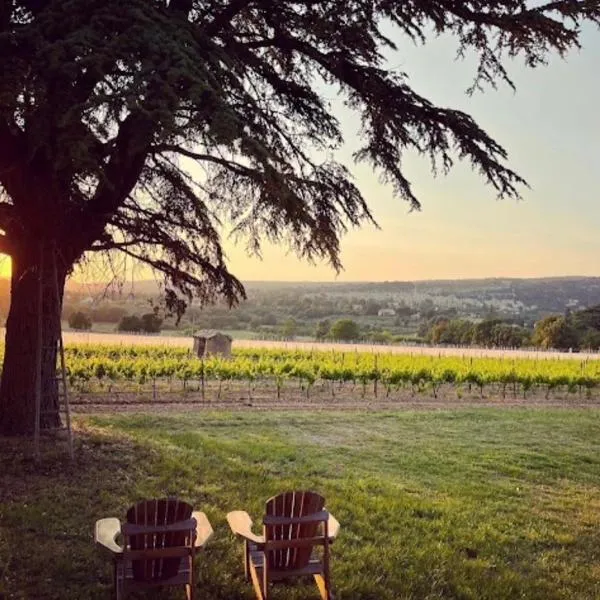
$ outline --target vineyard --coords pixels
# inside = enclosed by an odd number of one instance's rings
[[[236,396],[251,400],[255,395],[267,392],[276,400],[303,397],[309,399],[316,394],[331,400],[342,394],[351,394],[355,399],[367,398],[394,399],[398,394],[425,395],[437,398],[439,394],[476,394],[481,398],[492,395],[524,398],[533,393],[546,397],[576,395],[590,397],[600,388],[600,360],[529,359],[381,354],[357,352],[250,349],[237,349],[231,359],[215,357],[199,360],[186,348],[81,344],[66,346],[67,373],[71,389],[77,394],[125,393],[150,394],[155,400],[162,394],[200,393],[203,400],[219,400],[234,389]]]

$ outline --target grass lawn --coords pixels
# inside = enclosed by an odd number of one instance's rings
[[[235,412],[77,417],[77,462],[71,466],[61,452],[48,450],[42,467],[36,467],[24,456],[25,442],[16,450],[15,440],[0,440],[0,598],[109,599],[112,591],[110,563],[92,546],[93,521],[104,516],[123,517],[127,506],[146,496],[180,495],[208,514],[216,533],[205,554],[199,556],[199,599],[253,599],[252,587],[243,580],[241,546],[228,531],[224,514],[232,509],[244,508],[258,520],[267,497],[290,488],[310,488],[325,494],[328,507],[342,525],[340,537],[332,548],[332,573],[338,600],[519,599],[600,599],[600,410],[471,409],[428,412]],[[275,587],[274,599],[317,598],[315,586]],[[181,591],[141,597],[183,598]]]

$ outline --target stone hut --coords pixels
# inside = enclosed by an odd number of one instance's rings
[[[228,335],[214,330],[202,330],[197,332],[193,336],[194,341],[193,348],[194,354],[200,358],[207,357],[211,355],[216,355],[224,357],[231,357],[232,338]]]

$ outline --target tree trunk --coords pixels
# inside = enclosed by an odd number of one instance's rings
[[[11,303],[6,325],[5,352],[0,388],[0,435],[31,435],[35,430],[35,399],[37,375],[37,361],[39,340],[39,267],[40,257],[30,253],[26,256],[12,258]],[[60,426],[58,387],[56,376],[57,344],[61,326],[60,317],[67,270],[61,265],[57,265],[58,299],[56,293],[55,273],[52,257],[49,252],[44,255],[42,290],[42,342],[41,414],[40,429],[50,429]]]

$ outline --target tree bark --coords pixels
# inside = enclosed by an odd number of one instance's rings
[[[40,251],[12,258],[11,304],[6,325],[5,352],[0,388],[0,435],[31,435],[35,430],[35,399],[37,375],[37,349],[40,342],[38,317],[39,301],[40,270],[43,276],[42,287],[42,303],[43,307],[42,338],[42,385],[40,429],[48,429],[60,427],[58,388],[56,376],[57,344],[60,333],[60,316],[67,269],[62,265],[57,265],[56,277],[59,293],[57,298],[54,266],[51,252],[44,253],[42,270],[40,268]]]

